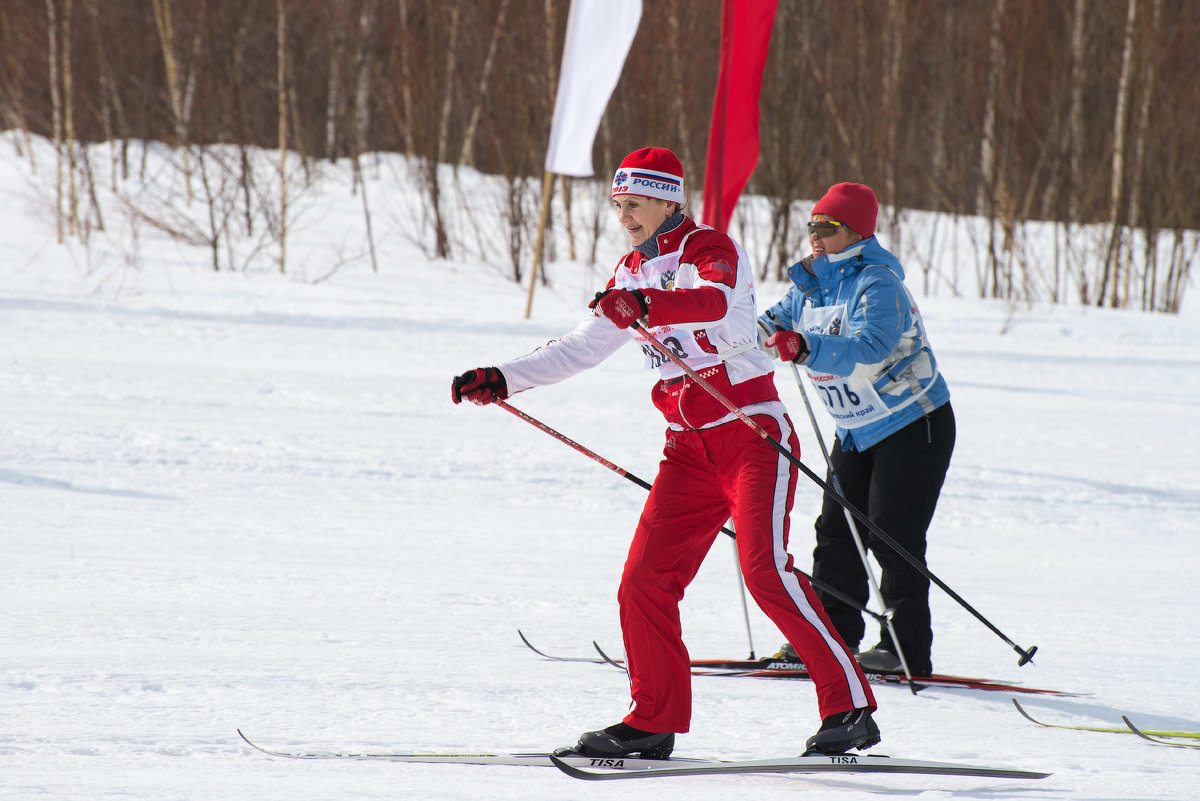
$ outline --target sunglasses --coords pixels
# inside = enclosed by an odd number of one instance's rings
[[[846,229],[845,223],[834,221],[808,221],[807,226],[810,235],[815,235],[820,238],[826,238],[834,236],[838,233],[839,229]]]

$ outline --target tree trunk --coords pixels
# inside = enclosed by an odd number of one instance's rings
[[[1103,277],[1097,299],[1097,305],[1103,305],[1106,292],[1109,296],[1109,305],[1115,309],[1124,305],[1120,292],[1124,268],[1121,251],[1122,227],[1125,221],[1120,211],[1125,189],[1125,166],[1124,162],[1128,130],[1127,112],[1134,57],[1134,33],[1137,14],[1137,0],[1127,0],[1127,11],[1121,72],[1117,90],[1116,109],[1114,115],[1109,204],[1110,235],[1104,259]]]
[[[180,84],[178,65],[174,43],[174,35],[170,0],[151,0],[163,55],[169,99],[172,111],[177,148],[179,152],[186,185],[187,201],[191,204],[192,196],[188,150],[188,136],[184,106],[183,93]]]
[[[287,27],[286,6],[287,0],[276,0],[277,44],[277,99],[280,199],[279,222],[279,273],[286,273],[287,214],[288,210],[287,175],[288,110],[287,95],[286,45]]]
[[[5,116],[9,118],[9,122],[0,121],[5,126],[19,129],[25,144],[25,151],[30,160],[31,171],[36,173],[36,160],[33,149],[32,138],[30,133],[28,116],[23,98],[23,81],[24,71],[13,56],[12,30],[6,10],[0,6],[0,50],[8,64],[12,80],[8,93],[12,103],[12,109],[4,109]]]
[[[72,35],[73,0],[64,0],[64,8],[62,24],[62,70],[64,135],[67,158],[67,232],[75,236],[81,236],[83,232],[79,217],[79,204],[77,182],[77,167],[76,163],[77,141],[75,126],[73,94]]]
[[[898,133],[903,124],[900,109],[901,84],[900,80],[904,46],[901,11],[898,0],[889,0],[887,16],[887,35],[885,51],[883,98],[884,102],[883,115],[884,141],[882,170],[884,178],[884,196],[891,209],[889,220],[890,245],[897,250],[901,247],[899,219],[899,203],[896,170],[898,155]]]
[[[1142,200],[1147,195],[1145,165],[1152,101],[1156,87],[1156,62],[1153,56],[1153,45],[1159,40],[1161,22],[1162,0],[1152,0],[1151,14],[1147,29],[1140,37],[1141,51],[1146,54],[1142,85],[1138,93],[1139,105],[1134,135],[1134,157],[1131,174],[1129,220],[1130,226],[1141,226],[1145,238],[1144,261],[1141,295],[1141,309],[1153,310],[1156,285],[1155,243],[1157,236],[1157,227],[1151,203],[1143,205]],[[1133,265],[1132,242],[1130,237],[1130,251],[1126,256],[1127,263]],[[1128,282],[1132,278],[1130,269],[1127,273],[1126,298],[1130,293]]]
[[[412,91],[413,77],[409,48],[412,38],[409,20],[407,0],[398,0],[399,27],[400,35],[399,56],[401,80],[401,98],[404,108],[403,128],[401,132],[404,143],[406,156],[412,158],[416,151],[414,135],[414,118]]]
[[[1083,166],[1083,148],[1085,137],[1083,126],[1083,93],[1085,81],[1085,22],[1087,11],[1087,0],[1075,0],[1073,13],[1070,46],[1070,68],[1071,82],[1068,123],[1067,217],[1065,226],[1064,257],[1067,274],[1074,272],[1078,275],[1080,302],[1087,304],[1091,299],[1090,277],[1082,263],[1075,271],[1074,238],[1075,227],[1082,223],[1082,190],[1080,183]]]
[[[336,0],[330,4],[330,14],[334,17],[329,23],[333,29],[331,33],[331,42],[332,46],[327,54],[328,74],[325,102],[325,158],[334,163],[340,154],[339,141],[339,123],[341,115],[342,98],[341,87],[341,62],[345,47],[345,0]]]
[[[458,0],[450,0],[449,40],[446,49],[446,60],[441,108],[436,135],[437,140],[435,160],[439,163],[445,162],[449,151],[450,120],[453,103],[459,29],[460,7]]]
[[[449,0],[450,16],[441,108],[435,133],[436,144],[433,153],[426,158],[427,183],[434,218],[435,252],[437,258],[444,259],[450,257],[450,243],[441,206],[439,167],[445,161],[449,146],[448,141],[452,104],[459,27],[460,5],[458,0]]]
[[[680,0],[671,0],[665,10],[667,15],[666,48],[667,58],[664,68],[670,72],[672,86],[678,88],[686,85],[687,77],[680,72],[684,62],[681,53],[681,25],[679,5]],[[693,168],[688,120],[684,110],[684,91],[672,91],[670,93],[675,124],[675,133],[678,150],[677,154],[686,170]]]
[[[1004,51],[1001,25],[1004,18],[1005,0],[993,0],[990,29],[989,51],[990,57],[980,144],[979,182],[976,200],[976,212],[991,218],[993,209],[996,160],[997,116],[1000,76],[1004,68]]]
[[[994,0],[992,9],[989,47],[990,63],[980,144],[979,182],[976,199],[976,212],[987,219],[989,228],[988,239],[988,267],[981,288],[981,295],[999,297],[1000,258],[997,252],[995,232],[996,204],[996,176],[997,111],[1000,89],[1000,76],[1003,71],[1005,58],[1002,25],[1005,9],[1005,0]]]
[[[357,54],[355,90],[354,145],[356,158],[370,149],[369,138],[371,127],[371,53],[372,33],[376,27],[376,10],[374,0],[367,0],[362,8],[358,24],[359,32],[359,45]]]
[[[101,29],[99,4],[102,0],[88,0],[87,9],[91,23],[91,31],[96,51],[102,121],[104,139],[115,147],[118,139],[123,139],[125,135],[124,113],[117,85],[113,79],[105,40]],[[125,177],[125,161],[119,162],[114,156],[111,161],[112,183],[117,184],[118,176]],[[123,166],[118,174],[118,162]]]
[[[475,135],[487,91],[490,78],[494,70],[495,59],[504,25],[505,16],[510,0],[501,0],[488,50],[481,73],[476,95],[476,101],[471,111],[458,161],[465,166],[474,166],[474,154],[473,147]]]
[[[56,157],[56,178],[55,197],[56,241],[61,245],[64,240],[63,209],[62,187],[63,183],[63,161],[62,157],[63,141],[62,102],[59,72],[59,48],[58,44],[59,30],[55,0],[45,0],[47,15],[48,49],[48,62],[51,100],[53,140]]]

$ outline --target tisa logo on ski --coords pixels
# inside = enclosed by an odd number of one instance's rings
[[[589,766],[594,767],[619,768],[623,768],[626,760],[618,758],[594,758],[590,760]]]
[[[838,755],[829,755],[830,764],[858,764],[858,760],[857,756],[844,754]]]

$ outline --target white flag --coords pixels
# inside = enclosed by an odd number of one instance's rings
[[[620,76],[639,23],[642,10],[642,0],[572,0],[568,21],[559,83],[546,160],[546,172],[585,178],[593,175],[592,146],[605,108]]]

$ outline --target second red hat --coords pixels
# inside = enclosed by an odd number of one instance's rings
[[[874,236],[878,211],[878,203],[874,192],[867,186],[856,183],[844,182],[833,185],[812,209],[812,215],[823,214],[848,226],[863,238]]]

